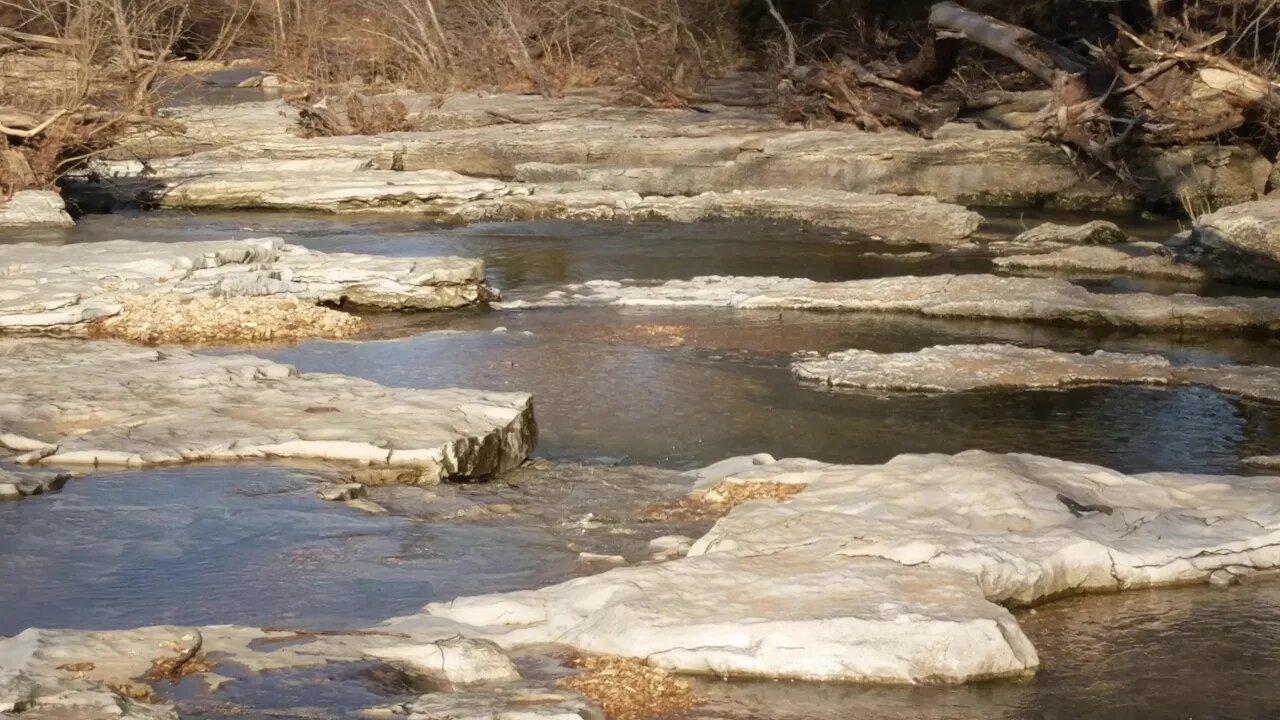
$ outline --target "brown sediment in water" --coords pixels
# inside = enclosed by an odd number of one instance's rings
[[[689,684],[676,678],[668,671],[648,665],[643,660],[608,656],[577,655],[572,659],[571,665],[582,670],[580,674],[560,680],[560,684],[581,694],[602,707],[609,720],[636,720],[670,715],[706,703],[705,699],[695,695]]]
[[[716,519],[723,516],[735,507],[748,501],[764,499],[785,502],[806,488],[804,483],[760,482],[723,482],[714,487],[685,497],[675,502],[651,505],[641,510],[641,519],[651,522],[674,520],[685,520]]]
[[[192,298],[176,294],[161,293],[129,299],[120,314],[95,321],[90,328],[90,336],[120,339],[146,345],[173,343],[256,343],[291,342],[307,338],[344,338],[357,334],[365,328],[365,322],[356,316],[289,297]]]

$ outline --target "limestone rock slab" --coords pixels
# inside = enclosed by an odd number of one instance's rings
[[[1136,384],[1160,386],[1203,385],[1228,395],[1265,402],[1280,402],[1280,368],[1254,365],[1175,366],[1159,355],[1097,351],[1089,355],[1001,344],[961,345],[932,346],[915,352],[886,353],[858,350],[841,351],[827,355],[799,355],[791,370],[798,379],[836,387],[897,391],[954,392],[981,390],[1055,388],[1095,384]]]
[[[841,312],[910,313],[933,317],[956,317],[1165,330],[1197,328],[1243,331],[1273,330],[1280,318],[1280,298],[1203,297],[1187,294],[1159,295],[1148,293],[1110,294],[1094,293],[1064,280],[1045,278],[1019,278],[974,274],[970,275],[907,276],[825,283],[804,279],[769,277],[706,276],[660,283],[635,281],[594,281],[569,285],[536,298],[518,299],[497,305],[507,309],[571,306],[662,307],[707,307],[778,310],[784,309]]]
[[[536,432],[529,395],[456,389],[424,390],[390,388],[360,379],[324,374],[299,374],[293,367],[243,355],[211,356],[175,349],[145,349],[117,342],[13,339],[0,342],[0,443],[20,454],[17,461],[63,466],[149,466],[192,462],[304,458],[393,470],[406,482],[431,484],[446,479],[484,476],[517,466],[534,446]]]
[[[952,682],[1029,674],[1039,663],[1035,652],[1007,610],[985,601],[974,582],[960,575],[936,574],[884,561],[855,561],[796,551],[749,557],[715,554],[618,569],[539,590],[467,598],[426,607],[430,614],[481,627],[503,646],[558,642],[589,652],[643,658],[656,666],[676,671],[732,677],[766,677],[805,680],[898,682]]]
[[[64,203],[60,195],[51,191],[25,190],[14,193],[8,200],[0,199],[0,228],[30,227],[35,226],[66,227],[73,225],[73,221],[66,211]]]
[[[738,481],[803,482],[807,487],[787,503],[748,503],[735,509],[694,545],[691,555],[728,553],[748,557],[801,547],[829,557],[885,559],[909,566],[968,574],[991,602],[1031,604],[1072,592],[1111,591],[1171,584],[1206,582],[1215,571],[1230,568],[1265,570],[1280,567],[1280,496],[1276,478],[1225,477],[1172,473],[1125,474],[1097,466],[1029,455],[970,451],[956,455],[902,455],[883,465],[794,468],[784,463],[759,467],[734,477]]]
[[[92,321],[119,314],[132,297],[173,293],[193,297],[291,297],[318,303],[349,304],[390,309],[437,309],[470,305],[484,296],[482,262],[463,258],[397,258],[341,253],[323,253],[287,244],[277,237],[265,239],[166,243],[119,240],[87,244],[51,246],[32,243],[0,245],[0,332],[56,332],[84,334]]]
[[[881,353],[859,350],[850,350],[823,356],[802,358],[793,364],[792,372],[799,379],[832,386],[907,391],[951,392],[1007,388],[1048,388],[1101,383],[1167,384],[1173,382],[1174,368],[1161,356],[1098,351],[1088,355],[998,344],[933,346],[913,353]]]

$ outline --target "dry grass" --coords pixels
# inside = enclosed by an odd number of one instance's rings
[[[579,656],[572,660],[572,666],[583,670],[580,674],[563,679],[560,684],[579,693],[602,707],[610,720],[636,720],[666,716],[690,709],[706,701],[694,694],[690,686],[667,671],[650,666],[642,660],[608,656]]]
[[[785,502],[806,488],[805,484],[758,481],[754,482],[723,482],[712,488],[683,498],[676,502],[651,505],[641,511],[641,518],[646,521],[690,521],[718,519],[740,504],[750,501],[763,499]]]
[[[114,338],[147,345],[174,343],[200,344],[233,342],[242,343],[292,342],[306,338],[344,338],[360,332],[365,326],[361,319],[352,315],[292,298],[276,297],[192,298],[176,294],[161,293],[126,300],[124,310],[117,315],[93,322],[90,333],[95,336]]]

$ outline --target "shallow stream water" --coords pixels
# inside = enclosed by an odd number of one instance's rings
[[[762,452],[840,462],[882,462],[901,452],[1018,451],[1098,463],[1124,471],[1248,472],[1241,458],[1280,451],[1280,407],[1235,400],[1209,390],[1106,387],[1053,391],[925,395],[840,392],[799,384],[787,371],[793,351],[912,350],[939,343],[1008,342],[1065,349],[1156,352],[1179,362],[1280,362],[1280,348],[1247,338],[1119,333],[1028,325],[784,312],[570,309],[370,316],[369,336],[350,342],[314,342],[251,351],[311,371],[343,373],[408,388],[457,386],[533,392],[541,437],[537,455],[553,460],[498,482],[437,489],[376,488],[371,497],[392,512],[378,516],[314,498],[315,485],[333,477],[322,469],[226,465],[93,475],[72,482],[59,494],[0,507],[0,635],[35,626],[112,628],[161,623],[237,623],[299,627],[357,627],[458,595],[540,586],[596,569],[579,562],[580,551],[643,558],[646,539],[670,532],[696,534],[701,528],[638,525],[634,513],[646,503],[682,494],[690,481],[673,473],[629,469],[640,464],[680,471],[739,454]],[[1065,600],[1019,616],[1045,663],[1036,679],[953,688],[819,687],[800,684],[699,682],[699,690],[714,701],[696,716],[742,718],[1100,718],[1167,717],[1276,718],[1280,713],[1280,583],[1261,582],[1231,589],[1187,588]],[[950,272],[990,272],[988,254],[925,255],[837,233],[781,225],[528,223],[447,228],[401,219],[279,214],[160,212],[88,218],[70,231],[0,237],[0,241],[85,242],[117,238],[163,241],[279,235],[317,249],[401,255],[465,255],[485,258],[491,282],[511,298],[533,296],[566,283],[597,279],[667,279],[709,274],[802,276],[822,280]],[[236,707],[301,707],[341,718],[368,699],[368,674],[348,669],[258,685],[242,680]],[[988,228],[998,236],[1037,220],[1009,215]],[[1156,238],[1176,227],[1139,221],[1130,228]],[[1140,289],[1106,282],[1112,292]]]

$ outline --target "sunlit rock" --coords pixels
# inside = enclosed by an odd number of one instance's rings
[[[599,280],[568,285],[539,297],[510,300],[498,306],[509,309],[574,306],[659,307],[697,307],[879,313],[907,313],[933,317],[953,317],[1160,330],[1193,329],[1272,330],[1280,324],[1280,298],[1204,297],[1187,294],[1159,295],[1148,293],[1094,293],[1064,280],[1047,278],[1020,278],[973,274],[969,275],[906,276],[824,283],[799,278],[711,276],[661,282]]]
[[[173,313],[147,311],[148,303],[162,302],[146,296],[174,295],[180,298],[290,298],[310,302],[394,309],[425,310],[466,306],[487,297],[481,261],[461,258],[399,258],[313,251],[274,238],[173,243],[118,241],[56,246],[25,243],[0,246],[0,332],[88,333],[92,322],[133,310],[140,314],[162,317]],[[289,336],[290,314],[265,301],[261,322],[278,326],[283,336]],[[210,322],[206,340],[218,340],[217,327],[224,327],[231,340],[243,333],[238,312],[234,322]],[[321,328],[342,326],[325,320],[314,324]],[[165,331],[157,341],[178,339]]]
[[[790,483],[804,488],[784,501],[763,500],[739,505],[693,546],[687,559],[620,569],[538,590],[480,596],[429,605],[427,613],[479,627],[505,647],[557,641],[590,652],[645,658],[657,666],[692,673],[834,680],[958,682],[1034,672],[1038,655],[1003,605],[1033,604],[1069,594],[1210,581],[1280,567],[1280,497],[1275,478],[1217,477],[1171,473],[1127,475],[1096,466],[1038,457],[971,451],[957,455],[903,455],[883,465],[847,466],[788,460],[751,467],[719,481],[734,483]]]
[[[429,484],[445,479],[486,476],[518,465],[532,449],[536,435],[529,395],[456,389],[425,390],[390,388],[362,379],[318,373],[300,374],[292,367],[245,355],[208,356],[177,349],[145,349],[117,342],[13,339],[0,342],[0,429],[0,443],[18,453],[17,461],[62,466],[150,466],[213,460],[319,459],[394,473],[399,482]]]
[[[26,497],[54,492],[60,489],[71,476],[69,473],[38,470],[14,469],[0,467],[0,500],[17,500]],[[0,440],[1,446],[4,440]]]
[[[73,225],[71,217],[67,214],[63,200],[59,194],[51,191],[27,190],[17,192],[7,199],[0,198],[0,228],[10,228],[39,226],[52,227],[65,227]]]

